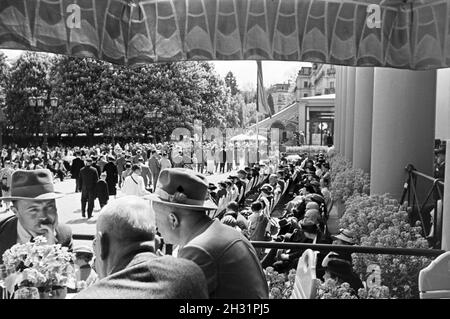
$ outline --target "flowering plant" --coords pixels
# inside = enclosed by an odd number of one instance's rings
[[[355,194],[368,194],[370,189],[370,182],[369,175],[362,170],[352,168],[352,163],[340,155],[335,155],[330,160],[330,164],[331,170],[330,174],[331,180],[331,184],[330,189],[332,198],[334,201],[338,200],[346,202],[349,197]]]
[[[23,244],[17,244],[6,250],[3,256],[3,260],[7,273],[11,274],[5,280],[9,292],[13,293],[16,287],[36,287],[43,291],[51,289],[53,287],[59,287],[66,286],[69,280],[74,277],[74,268],[71,266],[75,258],[73,253],[69,252],[67,247],[62,247],[60,244],[48,245],[46,238],[42,236],[37,236],[34,242]]]
[[[318,287],[317,296],[316,294],[316,299],[358,299],[354,293],[353,289],[351,288],[349,284],[345,282],[339,285],[336,281],[330,278],[321,283]]]
[[[396,299],[390,297],[390,292],[388,287],[386,286],[375,285],[369,288],[360,288],[358,291],[358,297],[361,299]]]
[[[409,248],[428,248],[428,242],[423,236],[420,221],[413,226],[408,223],[409,217],[405,205],[400,205],[396,200],[386,195],[355,195],[346,202],[346,210],[340,221],[340,227],[354,231],[356,243],[363,246]],[[431,259],[426,257],[364,254],[354,254],[354,265],[357,272],[362,274],[366,272],[366,267],[373,264],[380,265],[382,282],[386,284],[393,298],[418,298],[418,273],[430,263]]]
[[[292,293],[294,285],[296,273],[296,269],[291,269],[288,274],[280,274],[273,269],[273,267],[267,267],[264,271],[269,288],[269,299],[289,299]]]

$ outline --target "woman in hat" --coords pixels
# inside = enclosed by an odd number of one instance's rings
[[[359,288],[365,288],[361,280],[357,274],[353,270],[351,265],[347,262],[342,260],[336,259],[330,259],[326,264],[325,273],[323,277],[324,280],[332,279],[336,281],[337,285],[339,285],[345,282],[348,283],[353,290],[353,294],[357,296]]]
[[[92,267],[92,262],[94,254],[92,249],[87,246],[78,246],[73,249],[73,253],[75,253],[75,262],[76,290],[78,292],[90,286],[96,282],[98,278],[97,274]]]

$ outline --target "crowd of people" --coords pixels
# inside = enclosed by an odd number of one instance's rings
[[[102,209],[97,220],[95,238],[92,246],[75,247],[78,281],[77,298],[268,298],[268,288],[263,269],[271,266],[280,273],[296,268],[304,249],[255,249],[250,241],[268,241],[317,244],[316,243],[354,245],[353,235],[349,230],[343,230],[333,236],[328,232],[327,221],[332,204],[329,188],[330,180],[330,166],[324,153],[313,157],[303,154],[293,161],[282,155],[278,161],[263,160],[236,170],[234,165],[227,179],[216,184],[210,183],[198,168],[179,166],[167,144],[147,147],[142,145],[120,149],[79,148],[44,151],[40,149],[28,150],[12,157],[12,152],[3,159],[5,166],[1,173],[10,172],[1,199],[10,204],[12,214],[0,220],[0,256],[15,243],[26,242],[38,235],[51,236],[53,241],[73,248],[70,229],[58,223],[55,200],[59,196],[53,190],[53,178],[59,178],[58,169],[50,170],[49,163],[58,157],[62,164],[61,171],[76,180],[76,192],[81,191],[82,216],[92,217],[94,199],[98,198]],[[333,253],[319,253],[316,269],[318,278],[324,280],[330,278],[349,283],[356,293],[363,286],[359,277],[353,272],[351,254]],[[110,196],[116,196],[119,186],[123,197],[112,200]],[[37,165],[14,166],[30,160]],[[171,256],[167,256],[169,244],[174,247]],[[219,162],[219,173],[226,168]],[[226,147],[222,147],[222,154],[226,159]]]

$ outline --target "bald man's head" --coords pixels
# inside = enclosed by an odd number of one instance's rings
[[[109,234],[109,236],[119,241],[128,242],[135,242],[153,240],[155,235],[155,218],[149,202],[136,196],[125,196],[114,201],[106,205],[101,212],[97,222],[97,231],[100,232]]]

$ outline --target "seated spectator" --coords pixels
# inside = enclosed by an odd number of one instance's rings
[[[86,246],[78,246],[73,249],[73,253],[75,253],[75,263],[76,289],[76,293],[90,286],[95,283],[99,279],[96,273],[93,269],[91,265],[92,260],[94,255],[93,251],[90,247]]]
[[[332,235],[331,237],[334,241],[333,240],[333,244],[340,245],[354,245],[355,243],[354,234],[351,230],[345,229],[340,229],[338,234],[336,235]],[[352,260],[351,253],[347,253],[341,252],[339,254],[341,259],[342,259],[349,261],[351,265],[352,264]]]
[[[117,298],[138,299],[164,299],[175,298],[179,299],[202,298],[208,298],[206,279],[201,269],[191,261],[166,255],[162,256],[155,255],[155,226],[154,217],[150,212],[149,202],[134,196],[126,196],[111,202],[103,208],[97,222],[96,236],[93,243],[95,255],[95,267],[100,280],[77,295],[75,299],[113,299]]]
[[[248,224],[247,220],[243,215],[239,213],[239,207],[237,202],[233,201],[232,201],[228,203],[226,210],[224,214],[224,217],[228,216],[232,216],[236,221],[236,226],[242,231],[247,230],[248,228]]]
[[[269,177],[269,184],[273,189],[274,194],[279,194],[283,192],[284,187],[284,183],[283,181],[279,181],[278,176],[275,174],[271,174]]]
[[[215,190],[218,188],[213,183],[209,183],[208,187],[209,195],[210,199],[217,205],[218,203],[217,192]]]
[[[249,240],[254,241],[266,241],[270,239],[267,233],[267,227],[269,222],[269,218],[263,213],[263,206],[261,202],[257,201],[251,205],[251,210],[252,212],[248,220],[248,230]],[[261,260],[264,255],[264,248],[256,248],[257,253]]]
[[[346,281],[354,291],[354,294],[357,295],[359,289],[364,287],[363,283],[357,274],[353,271],[352,266],[348,263],[344,261],[337,259],[330,259],[325,265],[325,273],[323,277],[324,280],[331,279],[335,280],[338,286]]]

